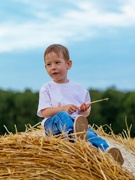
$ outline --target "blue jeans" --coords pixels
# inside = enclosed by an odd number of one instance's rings
[[[65,133],[69,134],[74,132],[73,126],[74,128],[74,119],[72,119],[72,118],[67,112],[63,111],[60,112],[49,118],[45,121],[44,126],[47,136],[49,133],[53,133],[51,134],[56,135],[62,133],[62,131],[67,132]],[[87,134],[87,140],[94,146],[101,149],[103,151],[105,151],[109,146],[106,141],[98,136],[94,131],[89,128],[88,127]]]

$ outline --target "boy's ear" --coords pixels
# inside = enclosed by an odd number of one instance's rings
[[[68,71],[72,66],[72,60],[68,60],[67,63],[68,67]]]

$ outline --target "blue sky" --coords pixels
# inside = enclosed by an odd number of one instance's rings
[[[70,0],[66,1],[62,0],[16,0],[1,0],[0,3],[0,89],[22,91],[28,88],[34,91],[39,91],[40,87],[46,82],[51,80],[45,71],[43,59],[43,54],[48,45],[55,43],[60,43],[66,46],[70,52],[70,57],[73,62],[73,66],[69,73],[69,78],[81,84],[87,89],[92,88],[105,90],[110,87],[114,86],[119,90],[126,90],[131,91],[135,90],[135,0],[115,0],[111,1],[105,0],[75,0],[77,1]]]

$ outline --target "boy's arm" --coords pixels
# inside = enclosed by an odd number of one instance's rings
[[[56,107],[49,107],[42,110],[41,111],[42,116],[48,118],[56,114],[61,111],[65,111],[69,113],[70,114],[74,113],[76,111],[80,109],[75,105],[71,104],[68,105]]]
[[[62,106],[59,107],[49,107],[42,110],[41,111],[42,116],[46,118],[48,118],[54,115],[60,111],[64,110],[62,108]]]

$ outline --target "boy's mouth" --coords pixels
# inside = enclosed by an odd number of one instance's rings
[[[57,72],[53,72],[52,75],[57,75],[59,73]]]

